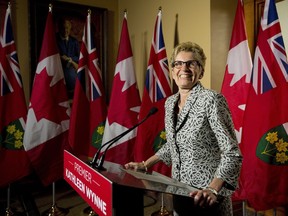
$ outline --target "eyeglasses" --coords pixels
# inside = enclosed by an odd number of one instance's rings
[[[190,60],[185,62],[183,61],[175,61],[172,63],[172,67],[174,67],[178,69],[181,69],[184,64],[190,69],[194,69],[196,67],[200,65],[198,61],[196,60]]]

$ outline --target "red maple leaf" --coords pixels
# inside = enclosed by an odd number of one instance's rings
[[[67,113],[68,107],[68,99],[66,89],[64,82],[64,78],[59,80],[53,85],[51,83],[53,76],[49,76],[45,67],[40,73],[35,75],[35,80],[33,88],[34,90],[31,97],[31,102],[30,106],[34,109],[37,121],[41,120],[43,118],[49,120],[58,124],[64,120],[70,119]]]

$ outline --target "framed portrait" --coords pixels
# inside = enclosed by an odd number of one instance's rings
[[[255,41],[257,41],[257,37],[260,25],[261,18],[263,13],[265,2],[265,0],[256,0],[255,3],[254,19],[255,25],[254,23],[255,29],[254,28],[255,36]]]
[[[16,18],[15,16],[16,12],[15,13],[16,5],[16,0],[9,0],[11,1],[4,0],[0,0],[0,16],[1,14],[0,18],[1,28],[0,26],[1,31],[2,31],[4,20],[7,8],[8,8],[8,4],[12,5],[11,6],[11,14],[12,26],[13,28],[16,25]],[[14,30],[13,33],[15,37],[15,32],[14,28],[12,29]]]
[[[8,6],[8,5],[7,1],[1,0],[0,1],[0,15],[1,13],[0,19],[1,27],[2,29],[2,24],[4,20],[3,19],[4,16],[3,16],[6,12],[6,10]]]
[[[255,28],[254,30],[255,34],[255,40],[257,40],[258,32],[259,32],[260,24],[264,8],[265,4],[265,0],[254,0],[255,8],[254,14],[255,26],[254,24]],[[283,1],[284,0],[275,0],[275,4],[276,3]]]
[[[107,38],[107,23],[107,8],[99,8],[90,6],[71,3],[59,1],[35,0],[29,0],[30,16],[30,25],[31,57],[31,78],[30,82],[32,90],[32,87],[35,73],[38,62],[39,55],[40,55],[43,37],[44,32],[50,3],[52,4],[52,11],[55,29],[55,34],[59,33],[60,28],[59,21],[62,20],[69,20],[70,24],[71,24],[70,35],[78,41],[79,49],[80,51],[81,46],[84,27],[88,14],[88,10],[92,11],[91,12],[91,28],[93,31],[93,38],[98,56],[101,70],[104,87],[105,87],[107,64],[105,55],[107,47],[107,43],[105,38]]]

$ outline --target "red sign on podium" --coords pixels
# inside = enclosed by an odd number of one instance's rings
[[[98,215],[103,216],[112,215],[112,182],[97,172],[92,168],[81,160],[76,157],[72,154],[65,150],[64,153],[64,178],[73,188],[89,205]]]

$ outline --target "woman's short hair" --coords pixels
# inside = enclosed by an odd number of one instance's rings
[[[186,52],[192,52],[193,54],[194,60],[197,60],[203,69],[203,71],[205,66],[206,60],[206,56],[202,48],[197,44],[193,42],[184,42],[182,43],[181,43],[175,47],[171,56],[170,61],[172,65],[175,60],[175,59],[179,52],[183,51]]]

